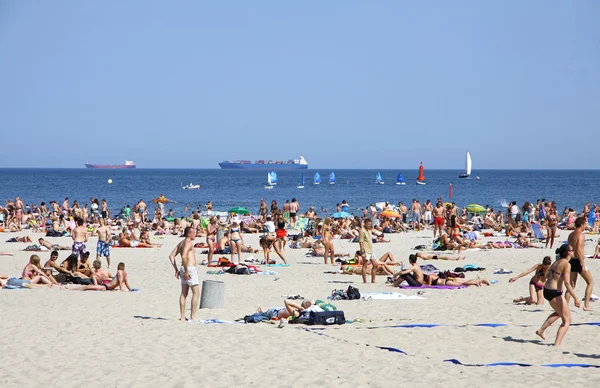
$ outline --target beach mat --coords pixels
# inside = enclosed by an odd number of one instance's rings
[[[486,367],[505,366],[509,366],[530,367],[535,365],[529,364],[514,362],[498,362],[486,364],[471,364],[463,363],[456,359],[448,359],[443,362],[449,362],[457,365],[473,367]],[[555,364],[543,364],[539,366],[555,368],[564,367],[570,368],[572,367],[591,368],[600,368],[600,365],[585,364],[575,363],[559,363]]]
[[[439,286],[427,285],[423,285],[421,286],[402,286],[399,288],[406,289],[434,289],[451,290],[456,289],[467,288],[467,286],[447,286],[443,285]]]
[[[361,293],[361,300],[420,300],[427,299],[420,296],[414,295],[410,296],[395,292],[375,292],[371,293]]]

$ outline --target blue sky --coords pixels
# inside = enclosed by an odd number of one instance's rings
[[[3,139],[1,167],[82,167],[84,162],[119,163],[131,158],[141,167],[215,168],[222,159],[291,159],[303,153],[312,168],[415,168],[421,160],[429,168],[462,168],[466,149],[472,153],[474,168],[596,168],[600,115],[600,2],[594,1],[254,1],[58,1],[5,0],[0,3],[0,129]]]

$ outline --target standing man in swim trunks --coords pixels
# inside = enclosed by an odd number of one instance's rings
[[[420,205],[418,200],[414,199],[411,207],[412,217],[412,223],[413,229],[417,230],[416,229],[419,225],[421,221],[421,205]]]
[[[362,274],[363,282],[367,284],[367,267],[370,260],[372,267],[371,274],[372,280],[372,284],[376,282],[377,269],[378,265],[377,261],[378,261],[374,254],[373,250],[372,239],[372,222],[370,219],[366,219],[359,233],[359,240],[360,250],[362,258]]]
[[[423,206],[423,212],[424,210],[423,218],[425,226],[425,230],[427,230],[430,225],[431,225],[433,205],[431,204],[430,200],[427,200],[425,204]]]
[[[87,230],[83,224],[83,219],[79,218],[77,220],[77,225],[72,233],[72,238],[74,242],[72,246],[72,254],[77,255],[79,260],[86,251],[86,247],[85,243],[86,243],[88,239]]]
[[[175,271],[175,277],[181,281],[181,292],[179,301],[181,317],[182,322],[186,320],[185,311],[185,305],[190,287],[192,290],[192,296],[190,320],[196,320],[196,313],[198,308],[199,294],[199,281],[196,266],[196,261],[194,249],[195,229],[192,227],[186,227],[184,231],[185,239],[176,246],[169,256],[169,259]],[[181,265],[178,269],[176,262],[177,255],[181,256]]]
[[[443,228],[445,221],[445,210],[441,202],[437,202],[436,206],[433,210],[434,225],[433,236],[435,240],[436,234],[441,237],[443,233]]]
[[[299,210],[299,204],[296,199],[297,198],[292,198],[292,199],[289,210],[290,212],[290,221],[291,229],[295,229],[297,220],[297,214]]]
[[[585,240],[583,233],[584,228],[587,221],[584,217],[580,217],[575,220],[575,230],[571,232],[568,238],[568,243],[574,250],[574,256],[570,260],[571,269],[570,278],[570,283],[575,290],[578,274],[585,280],[587,284],[585,292],[584,304],[583,311],[593,311],[589,304],[593,288],[593,281],[592,276],[585,264],[584,246]],[[570,296],[566,294],[565,298],[569,303]]]
[[[98,239],[97,246],[97,260],[99,260],[102,256],[106,257],[107,263],[107,268],[110,268],[110,243],[111,235],[110,231],[106,225],[106,219],[101,217],[100,222],[100,226],[97,230]]]

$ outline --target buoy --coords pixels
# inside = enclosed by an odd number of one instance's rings
[[[112,184],[112,179],[108,179],[108,184]]]

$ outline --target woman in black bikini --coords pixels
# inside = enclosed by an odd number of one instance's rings
[[[549,213],[547,217],[547,228],[546,249],[550,244],[550,248],[552,248],[556,234],[558,221],[556,211],[554,208],[550,208]]]
[[[488,279],[473,279],[467,280],[463,279],[453,278],[444,279],[435,274],[424,274],[424,281],[426,285],[433,286],[451,286],[455,287],[464,286],[475,286],[480,287],[484,285],[490,286],[491,284]]]
[[[514,303],[524,302],[528,305],[535,304],[539,305],[543,304],[543,293],[544,283],[547,277],[551,263],[551,257],[545,256],[542,264],[537,264],[526,271],[513,278],[509,279],[509,283],[513,283],[520,278],[525,276],[535,271],[535,275],[531,279],[529,283],[529,287],[530,297],[521,297],[513,300]]]
[[[554,346],[559,346],[567,332],[571,322],[571,316],[568,304],[564,297],[562,288],[564,283],[568,293],[574,298],[575,307],[580,308],[580,302],[573,289],[570,283],[570,277],[571,267],[569,260],[573,255],[573,248],[566,244],[555,250],[559,257],[550,267],[548,277],[544,285],[543,294],[544,298],[548,301],[555,312],[550,315],[543,324],[535,333],[543,339],[545,339],[544,334],[545,330],[559,318],[561,318],[562,323],[558,330]]]

